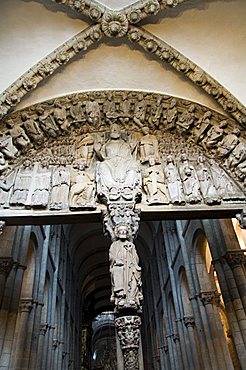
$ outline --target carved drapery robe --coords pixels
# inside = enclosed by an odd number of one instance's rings
[[[134,194],[139,193],[141,184],[139,166],[137,161],[132,158],[130,145],[120,138],[116,140],[110,140],[103,146],[101,150],[103,161],[97,164],[97,177],[98,193],[110,200],[117,200],[122,195],[126,200],[130,200],[134,199]]]
[[[111,244],[109,255],[110,265],[110,269],[112,285],[112,290],[111,301],[115,303],[115,305],[119,307],[128,306],[140,306],[140,301],[142,300],[141,285],[141,269],[138,264],[139,260],[136,250],[135,245],[128,241],[117,240]]]

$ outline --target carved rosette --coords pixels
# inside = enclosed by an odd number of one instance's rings
[[[141,321],[140,317],[136,316],[126,316],[115,319],[115,324],[120,344],[123,355],[124,363],[124,370],[139,370],[139,355],[140,335],[140,331]]]
[[[228,251],[224,257],[228,264],[233,268],[241,267],[242,266],[246,263],[246,259],[245,250],[230,250],[232,251]]]
[[[102,18],[101,25],[102,30],[106,36],[111,38],[114,37],[121,37],[125,36],[128,30],[128,21],[126,17],[126,15],[119,13],[108,12],[104,14]]]
[[[0,257],[0,275],[5,275],[3,276],[7,277],[12,268],[13,264],[13,259],[10,257]]]

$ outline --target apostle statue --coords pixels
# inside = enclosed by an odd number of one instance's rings
[[[85,168],[85,163],[81,160],[75,167],[71,177],[71,185],[69,197],[69,207],[71,210],[88,209],[96,209],[95,200],[95,181],[94,174],[90,174]]]
[[[129,228],[126,224],[120,224],[115,227],[115,233],[117,240],[112,243],[110,247],[109,255],[111,279],[112,287],[111,302],[113,302],[118,310],[127,308],[140,309],[143,297],[141,289],[142,284],[141,281],[141,269],[139,265],[139,259],[134,244],[128,240],[130,235]]]

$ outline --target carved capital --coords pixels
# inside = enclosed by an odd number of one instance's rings
[[[195,325],[195,321],[193,316],[184,316],[183,319],[184,325],[187,327],[194,327]]]
[[[6,224],[5,221],[0,220],[0,235],[2,235],[4,228]]]
[[[244,255],[245,250],[240,249],[238,250],[232,250],[228,251],[224,257],[228,264],[233,268],[235,268],[241,266],[246,263],[246,258],[245,253]]]
[[[115,324],[123,355],[124,363],[124,369],[133,370],[139,370],[139,354],[140,332],[141,320],[139,316],[125,316],[116,319]]]
[[[108,203],[108,210],[102,213],[103,217],[104,233],[106,236],[110,237],[112,241],[117,239],[116,233],[117,235],[117,230],[120,226],[125,225],[127,226],[130,241],[136,237],[138,231],[140,218],[140,210],[135,208],[135,203],[128,202],[130,203]]]
[[[13,259],[10,257],[0,257],[0,275],[3,275],[7,277],[9,273],[10,272],[13,265]]]
[[[25,313],[30,313],[33,308],[34,304],[32,299],[26,298],[24,298],[20,300],[19,307],[20,312],[22,313],[27,312]]]

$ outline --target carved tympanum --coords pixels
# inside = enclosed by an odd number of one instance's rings
[[[101,202],[107,204],[109,219],[113,208],[116,215],[122,212],[122,204],[116,212],[115,203],[127,204],[141,201],[150,206],[178,206],[191,203],[211,206],[225,203],[244,202],[245,198],[246,164],[244,135],[232,120],[197,104],[159,94],[142,93],[122,91],[110,91],[75,94],[37,105],[12,114],[3,121],[0,137],[0,208],[31,208],[47,210],[68,210],[93,209]],[[115,215],[113,220],[106,222],[113,230],[118,221]]]

